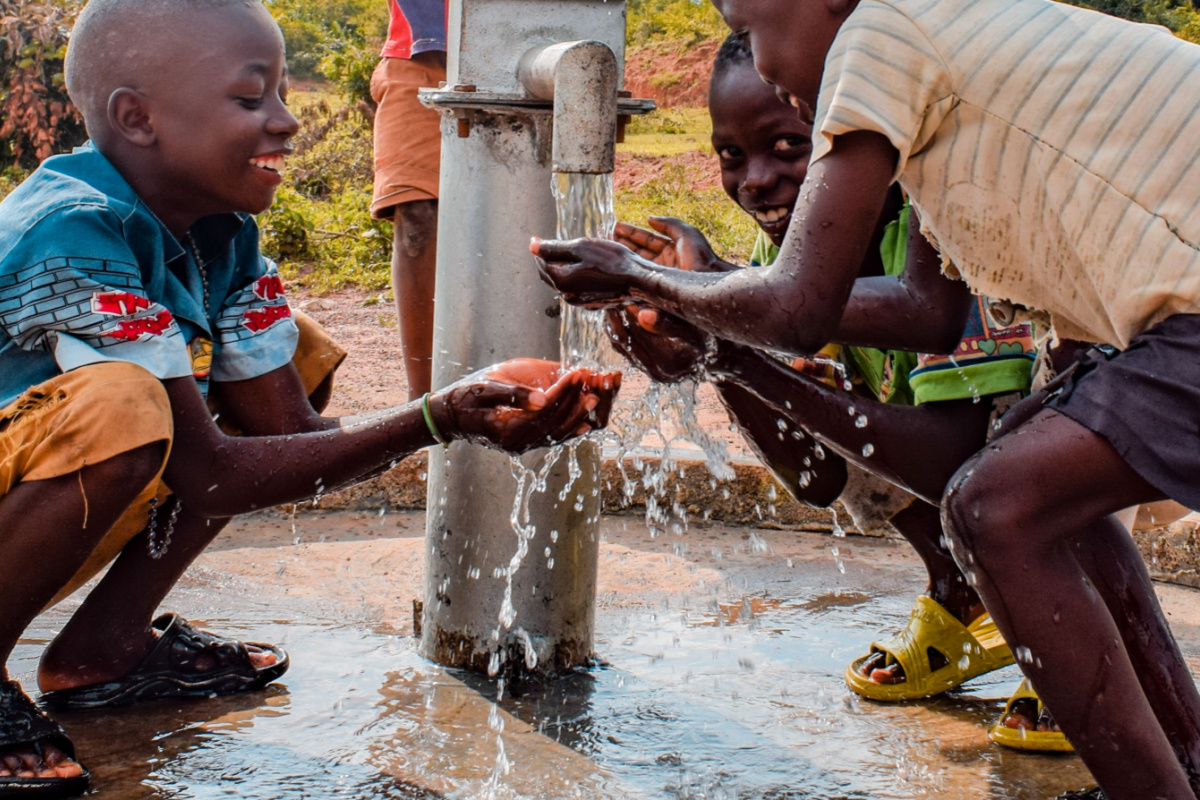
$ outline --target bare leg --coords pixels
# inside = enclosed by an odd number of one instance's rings
[[[38,680],[43,692],[91,685],[116,679],[133,671],[148,654],[157,638],[149,623],[162,600],[189,566],[229,521],[224,519],[209,520],[189,513],[185,507],[179,517],[168,552],[158,561],[149,556],[145,532],[131,540],[103,578],[44,653],[39,669]],[[274,662],[273,654],[251,650],[252,659],[259,668]]]
[[[939,508],[918,500],[892,518],[891,523],[904,537],[914,549],[923,562],[929,575],[928,596],[944,607],[959,621],[968,624],[985,612],[983,604],[975,590],[969,586],[945,544]]]
[[[433,337],[433,313],[436,267],[437,221],[437,200],[419,200],[401,204],[395,207],[392,267],[392,286],[398,313],[405,366],[409,388],[409,400],[417,399],[430,390]]]
[[[1137,551],[1115,545],[1114,536],[1125,535],[1107,515],[1122,508],[1161,497],[1117,455],[1106,440],[1056,412],[1044,410],[1016,431],[1004,436],[966,463],[951,482],[944,503],[944,517],[956,559],[979,592],[1024,669],[1110,800],[1159,797],[1171,800],[1196,800],[1187,776],[1194,766],[1181,764],[1175,748],[1190,762],[1200,736],[1193,723],[1200,718],[1200,704],[1194,690],[1182,691],[1186,665],[1166,627],[1149,581],[1139,577]],[[1138,672],[1148,668],[1160,677],[1145,681]],[[1105,558],[1116,559],[1102,570],[1090,574]]]
[[[0,678],[9,678],[5,664],[19,637],[33,619],[82,566],[94,548],[157,473],[165,455],[165,443],[151,443],[65,476],[20,484],[0,501],[0,549],[5,553],[0,562],[0,586],[3,590],[4,613],[0,615]],[[79,767],[54,747],[46,747],[40,757],[30,748],[14,748],[0,754],[0,776],[45,777],[79,775]]]

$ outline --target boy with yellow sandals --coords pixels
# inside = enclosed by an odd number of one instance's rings
[[[889,522],[914,546],[929,572],[928,593],[917,598],[907,627],[850,664],[844,673],[848,686],[863,697],[886,702],[920,699],[951,690],[971,679],[1014,663],[1013,655],[944,546],[938,509],[910,492],[824,449],[805,433],[815,430],[836,444],[845,441],[838,430],[861,432],[864,418],[872,431],[872,462],[892,462],[905,485],[944,484],[967,455],[984,445],[996,417],[1029,389],[1034,350],[1029,322],[1002,327],[993,323],[981,300],[974,302],[951,356],[831,345],[823,350],[824,360],[796,359],[793,369],[823,383],[822,391],[808,395],[798,374],[783,415],[731,381],[715,381],[723,401],[749,441],[793,495],[806,504],[825,507],[840,498],[861,531],[872,531]],[[708,99],[725,192],[760,224],[750,266],[765,266],[773,261],[787,229],[811,153],[811,127],[758,76],[746,38],[732,34],[718,51]],[[618,348],[659,381],[673,381],[698,368],[699,350],[687,351],[688,333],[683,324],[648,307],[609,314]],[[885,208],[859,278],[902,274],[908,261],[918,269],[939,263],[897,190]],[[732,268],[719,262],[699,232],[675,219],[653,218],[654,232],[619,224],[616,240],[660,264],[702,271]],[[1071,747],[1051,723],[1021,705],[1037,698],[1025,684],[992,732],[996,742],[1025,749],[1059,750]],[[914,349],[931,344],[934,332],[916,325],[911,343]],[[822,424],[821,419],[832,406],[837,424]]]

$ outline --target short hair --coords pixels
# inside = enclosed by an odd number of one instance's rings
[[[250,6],[259,4],[258,0],[89,0],[80,13],[71,32],[64,65],[65,79],[68,95],[83,115],[90,136],[96,138],[107,116],[107,104],[112,92],[123,86],[137,87],[169,53],[163,42],[164,34],[187,35],[180,29],[178,17],[185,13],[223,8],[235,4]]]
[[[718,50],[714,61],[710,85],[726,72],[733,67],[748,64],[753,65],[753,55],[746,32],[733,32],[725,39]]]

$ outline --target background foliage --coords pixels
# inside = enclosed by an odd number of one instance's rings
[[[289,162],[287,179],[271,211],[261,216],[265,252],[280,261],[286,275],[312,292],[352,285],[374,290],[388,285],[391,238],[391,223],[371,220],[369,212],[372,172],[369,83],[388,26],[387,5],[381,0],[264,0],[284,32],[295,88],[291,102],[304,127],[296,140],[297,154]],[[0,198],[9,192],[27,171],[52,153],[66,150],[85,140],[81,118],[67,100],[62,81],[62,62],[69,28],[84,0],[0,0]],[[673,109],[632,123],[623,151],[664,160],[666,168],[617,194],[618,216],[637,222],[652,214],[667,213],[684,218],[703,228],[726,255],[743,259],[753,237],[755,225],[716,189],[697,189],[697,170],[707,170],[707,161],[695,158],[697,151],[708,151],[708,119],[704,111]],[[722,40],[727,31],[719,15],[708,0],[628,0],[628,49],[648,49],[655,53],[684,51],[702,42]],[[1072,0],[1077,4],[1138,21],[1165,25],[1181,37],[1200,44],[1200,0]]]
[[[63,83],[63,62],[67,41],[67,33],[81,4],[67,0],[0,0],[0,74],[4,75],[0,100],[0,164],[11,169],[29,169],[51,155],[81,143],[85,137],[81,117],[68,100]]]
[[[381,0],[266,0],[268,7],[283,31],[288,54],[289,69],[294,77],[303,80],[322,78],[332,80],[349,102],[370,102],[369,81],[387,32],[389,16],[386,3]]]

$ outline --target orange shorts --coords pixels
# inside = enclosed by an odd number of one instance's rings
[[[374,219],[392,219],[395,205],[418,200],[436,199],[438,195],[441,137],[439,113],[422,105],[417,98],[417,90],[424,87],[435,88],[447,78],[444,69],[423,59],[382,58],[372,76],[369,90],[378,107],[374,121],[374,188],[371,210]]]
[[[142,367],[128,362],[102,362],[73,370],[29,389],[0,412],[0,500],[18,484],[67,475],[150,443],[173,440],[173,419],[167,394],[160,380]],[[151,500],[157,496],[160,507],[171,492],[160,479],[165,459],[156,478],[149,483],[99,544],[83,566],[53,600],[51,605],[69,595],[106,566],[147,524]],[[346,355],[319,325],[301,312],[293,312],[301,334],[294,360],[306,391],[310,393],[329,379]]]

